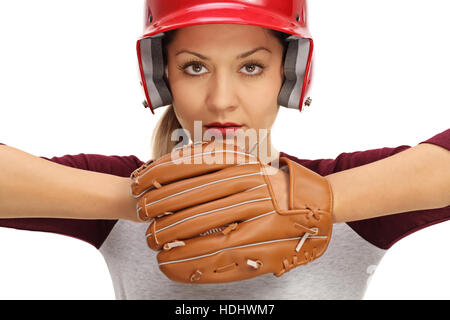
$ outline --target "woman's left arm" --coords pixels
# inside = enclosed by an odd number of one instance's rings
[[[450,151],[433,144],[423,143],[386,158],[368,164],[331,174],[325,177],[332,186],[334,201],[333,214],[334,222],[347,222],[411,211],[440,208],[450,205]]]

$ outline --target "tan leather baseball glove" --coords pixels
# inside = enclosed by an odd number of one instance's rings
[[[280,276],[293,268],[307,263],[319,257],[325,252],[332,234],[332,217],[333,199],[331,187],[325,178],[287,158],[281,156],[278,167],[261,163],[257,157],[244,151],[237,146],[222,143],[202,142],[183,147],[154,161],[149,161],[131,174],[131,194],[138,199],[137,213],[139,220],[151,222],[146,234],[149,248],[160,251],[157,256],[160,269],[171,280],[187,283],[217,283],[243,280],[271,272],[276,276]],[[287,171],[280,170],[283,165]]]

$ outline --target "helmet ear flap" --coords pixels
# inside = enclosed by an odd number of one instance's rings
[[[306,95],[310,82],[310,78],[312,73],[310,68],[311,66],[313,47],[312,39],[292,35],[285,40],[289,42],[284,59],[284,65],[283,69],[284,75],[284,81],[278,97],[278,104],[287,108],[298,109],[301,111],[304,99]]]
[[[139,40],[137,47],[141,81],[145,94],[146,100],[152,111],[157,108],[172,104],[172,96],[168,86],[167,75],[168,77],[167,66],[165,66],[162,42],[165,33],[161,33]]]

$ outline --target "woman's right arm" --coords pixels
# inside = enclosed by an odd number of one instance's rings
[[[98,172],[89,171],[62,165],[40,158],[10,146],[0,145],[0,218],[30,218],[34,217],[49,218],[98,219],[124,219],[137,221],[136,212],[136,200],[129,194],[130,180],[126,178]]]

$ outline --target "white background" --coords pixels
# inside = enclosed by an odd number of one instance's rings
[[[83,0],[75,1],[47,0],[1,0],[0,8],[0,141],[37,156],[53,157],[67,154],[90,153],[109,155],[135,155],[145,162],[150,156],[150,135],[163,109],[158,109],[155,116],[141,105],[142,97],[137,76],[135,42],[141,31],[143,19],[143,1],[115,0]],[[450,2],[441,0],[420,1],[416,0],[329,0],[309,1],[310,28],[315,41],[315,65],[311,107],[303,113],[282,108],[274,127],[275,146],[281,151],[306,159],[334,158],[341,153],[404,145],[415,145],[448,128],[450,116],[450,98],[448,93],[450,69],[450,48],[448,39]],[[87,243],[59,235],[0,228],[0,299],[114,299],[113,288],[105,262],[99,252]],[[450,255],[447,244],[450,224],[446,222],[424,229],[398,242],[387,253],[373,275],[365,299],[450,299]]]

